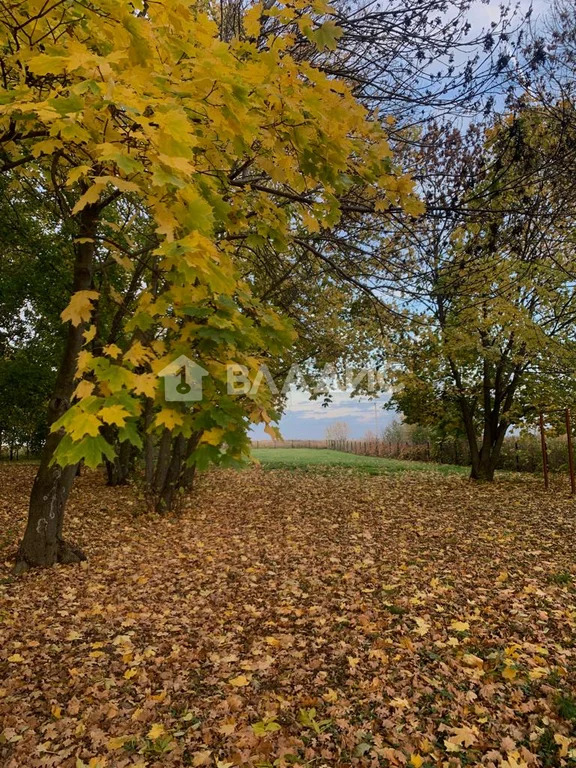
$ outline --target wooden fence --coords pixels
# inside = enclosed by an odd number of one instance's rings
[[[325,449],[329,447],[326,440],[275,440],[252,440],[252,448],[259,448],[275,449],[280,448],[306,448]]]

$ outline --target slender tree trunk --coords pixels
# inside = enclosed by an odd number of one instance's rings
[[[152,423],[153,415],[153,402],[150,398],[146,398],[144,413],[144,424],[145,428],[144,447],[144,478],[146,487],[151,489],[154,477],[154,438],[149,429]]]
[[[186,463],[182,472],[181,485],[184,490],[188,491],[192,490],[196,475],[196,465]],[[185,460],[186,462],[198,444],[199,436],[195,435],[189,438]]]
[[[175,500],[175,496],[179,491],[185,453],[186,439],[181,435],[179,435],[172,440],[172,449],[162,485],[157,488],[156,511],[160,514],[164,514],[172,511]]]
[[[164,429],[159,443],[155,469],[152,485],[152,490],[154,494],[160,493],[165,483],[171,460],[172,442],[172,435],[168,429]]]
[[[31,493],[27,526],[17,554],[14,572],[19,574],[35,566],[50,566],[56,563],[69,563],[78,562],[85,559],[84,552],[63,540],[62,535],[65,506],[76,474],[76,465],[63,468],[51,462],[62,435],[57,432],[49,434],[42,452],[40,464]],[[52,396],[48,408],[48,425],[53,424],[70,406],[73,392],[77,358],[83,342],[83,326],[70,323],[63,355]],[[75,247],[73,292],[90,289],[92,284],[92,269],[94,253],[94,238],[99,210],[93,206],[86,206],[80,216],[79,241]]]
[[[174,510],[180,492],[191,490],[195,477],[195,464],[188,464],[188,460],[196,447],[201,434],[195,434],[187,439],[181,435],[170,439],[168,447],[166,442],[164,443],[166,433],[163,433],[161,451],[158,457],[158,464],[153,491],[154,507],[155,511],[160,514],[166,514]]]
[[[123,486],[128,484],[129,479],[132,468],[133,450],[132,444],[128,441],[124,441],[119,445],[116,456],[113,461],[106,460],[107,485],[111,487]],[[111,437],[108,442],[112,442],[115,438]]]

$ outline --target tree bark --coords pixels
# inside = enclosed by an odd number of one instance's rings
[[[114,461],[106,460],[107,481],[107,485],[111,487],[123,486],[128,484],[130,475],[132,469],[133,447],[129,441],[124,441],[119,447]]]
[[[492,482],[494,480],[495,464],[498,457],[484,454],[481,452],[477,460],[472,463],[470,478],[475,480]]]
[[[173,510],[176,495],[180,488],[180,482],[185,456],[186,439],[182,435],[178,435],[172,441],[172,448],[168,465],[164,476],[164,480],[161,486],[157,488],[157,495],[155,511],[160,514],[165,514]]]
[[[76,474],[76,465],[63,468],[51,462],[62,436],[59,432],[49,434],[41,455],[40,465],[32,488],[26,529],[17,553],[14,574],[20,574],[32,567],[53,565],[57,563],[74,563],[86,559],[84,553],[77,547],[66,542],[62,536],[65,506]],[[48,406],[48,424],[52,426],[70,406],[73,393],[77,358],[83,342],[83,324],[75,326],[70,322],[66,342],[53,393]],[[95,247],[94,240],[98,217],[98,207],[86,206],[80,215],[78,238],[82,240],[75,245],[73,292],[88,290],[92,287],[92,271]]]
[[[181,435],[173,437],[165,432],[162,437],[154,485],[152,492],[154,510],[159,514],[166,514],[174,511],[180,492],[191,490],[195,477],[195,465],[187,462],[197,445],[200,437],[200,433],[193,435],[187,439]]]

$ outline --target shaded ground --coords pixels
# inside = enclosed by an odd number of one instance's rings
[[[449,465],[358,455],[329,449],[299,448],[262,448],[253,450],[253,455],[262,465],[266,469],[295,469],[327,472],[333,468],[341,469],[348,468],[370,474],[385,474],[410,471],[432,471],[447,474],[455,473],[469,475],[470,471],[469,467]]]
[[[378,476],[278,472],[255,469],[241,474],[218,472],[202,479],[198,499],[177,520],[133,516],[140,508],[129,490],[106,489],[99,474],[80,478],[71,506],[67,530],[90,554],[85,568],[63,566],[0,585],[0,764],[3,768],[163,766],[414,766],[568,766],[576,764],[575,561],[576,504],[560,493],[547,496],[531,479],[492,488],[472,485],[462,477],[427,473]],[[14,549],[23,520],[33,467],[0,467],[2,559]]]

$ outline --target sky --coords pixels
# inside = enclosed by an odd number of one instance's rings
[[[313,401],[305,391],[293,391],[288,396],[286,412],[280,422],[281,436],[286,440],[321,440],[325,438],[326,427],[336,422],[347,422],[351,439],[362,439],[368,431],[378,434],[395,419],[398,419],[398,414],[383,409],[389,395],[385,395],[369,400],[365,398],[352,398],[347,391],[337,391],[332,394],[333,400],[329,406],[323,407],[320,401]],[[253,429],[253,440],[269,440],[260,426]]]
[[[320,400],[313,401],[305,391],[293,391],[288,397],[287,407],[279,425],[282,437],[287,440],[307,439],[314,440],[324,440],[326,428],[333,423],[343,421],[348,424],[350,439],[362,439],[368,430],[379,435],[387,425],[401,418],[397,412],[383,409],[390,395],[383,395],[374,400],[351,398],[348,392],[338,391],[333,394],[333,402],[327,407],[323,407]],[[470,20],[473,28],[478,29],[489,26],[492,21],[497,21],[499,17],[499,3],[493,1],[488,5],[478,0],[471,9]],[[537,24],[539,19],[550,6],[550,0],[519,0],[518,5],[520,14],[526,13],[532,4],[533,10],[533,23]],[[261,427],[254,427],[253,432],[253,440],[269,440]]]

